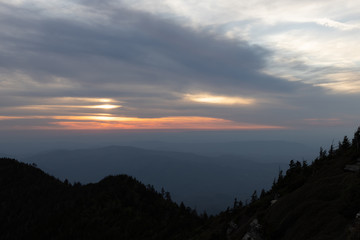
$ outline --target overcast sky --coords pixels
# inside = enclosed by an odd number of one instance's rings
[[[304,129],[344,127],[354,129],[360,122],[360,44],[360,2],[343,0],[309,1],[277,0],[271,1],[193,0],[75,0],[71,1],[23,0],[0,1],[0,130],[49,129],[210,129],[215,130]]]

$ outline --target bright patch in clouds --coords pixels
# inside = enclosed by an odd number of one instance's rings
[[[120,105],[116,105],[104,104],[105,105],[100,105],[88,106],[88,108],[92,108],[107,109],[113,109],[121,107]]]
[[[65,97],[63,98],[50,98],[42,101],[54,104],[40,105],[33,105],[13,107],[16,109],[28,110],[32,113],[36,113],[39,115],[25,115],[21,116],[9,115],[4,115],[0,116],[0,121],[7,122],[14,120],[17,123],[6,125],[6,128],[19,129],[44,129],[89,130],[93,129],[102,130],[108,129],[139,130],[174,129],[215,130],[249,130],[282,129],[285,127],[272,125],[247,123],[234,121],[216,117],[190,116],[145,117],[130,117],[118,114],[111,111],[122,106],[114,99],[106,98],[89,98]],[[254,100],[245,98],[233,97],[217,96],[206,94],[199,95],[185,95],[188,100],[204,103],[213,104],[238,104],[245,105],[252,104]],[[94,109],[87,113],[85,109]],[[108,104],[97,104],[95,103],[110,103]],[[97,114],[94,110],[100,111]],[[74,104],[79,102],[79,106]],[[79,112],[80,108],[84,112]],[[102,112],[107,109],[106,113]]]
[[[51,98],[44,100],[47,104],[30,105],[22,106],[21,106],[17,108],[24,109],[30,109],[35,111],[38,110],[64,109],[82,109],[80,108],[87,109],[103,109],[105,110],[110,109],[114,109],[122,107],[121,105],[117,104],[109,104],[111,103],[115,103],[119,102],[113,99],[103,98],[84,98],[68,97],[64,97],[62,98]],[[100,103],[110,103],[108,104],[98,104]]]
[[[236,97],[223,96],[219,96],[208,94],[185,94],[185,99],[195,102],[210,104],[229,105],[250,105],[255,103],[255,99]]]
[[[317,86],[323,87],[329,89],[335,93],[340,93],[338,92],[347,93],[353,93],[351,94],[359,93],[360,91],[360,81],[355,82],[355,81],[350,82],[348,81],[337,81],[335,82],[321,83],[314,85]]]

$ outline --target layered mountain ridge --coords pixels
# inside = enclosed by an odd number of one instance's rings
[[[170,193],[163,191],[159,193],[150,185],[146,186],[133,178],[125,175],[108,176],[99,182],[83,185],[79,183],[71,184],[66,180],[61,181],[45,173],[33,165],[6,158],[0,159],[0,229],[0,239],[21,239],[25,238],[48,239],[193,239],[262,240],[341,239],[360,240],[360,173],[357,167],[360,157],[360,128],[351,141],[346,136],[335,148],[332,144],[328,150],[320,149],[319,156],[311,162],[290,161],[289,168],[285,171],[280,171],[270,190],[253,193],[248,202],[235,200],[232,207],[225,209],[219,214],[209,217],[206,213],[200,214],[183,204],[177,204],[172,201]]]

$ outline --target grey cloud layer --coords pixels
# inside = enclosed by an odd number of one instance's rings
[[[21,105],[21,101],[26,102],[26,97],[31,98],[71,96],[78,97],[108,97],[126,101],[123,108],[116,110],[123,115],[144,117],[178,115],[196,115],[222,117],[235,120],[261,123],[266,119],[276,125],[280,118],[289,123],[296,116],[305,118],[317,112],[322,106],[326,106],[327,97],[316,97],[324,93],[321,89],[299,82],[291,82],[262,73],[268,57],[272,54],[270,50],[241,41],[220,38],[208,32],[182,27],[174,22],[145,13],[122,8],[118,8],[100,1],[86,2],[88,10],[107,15],[100,21],[88,21],[85,15],[72,16],[74,18],[45,17],[40,9],[16,8],[0,3],[0,44],[0,70],[3,74],[0,78],[1,106]],[[186,103],[179,101],[183,93],[198,92],[210,92],[221,95],[238,95],[248,97],[273,97],[282,103],[277,105],[266,101],[255,109],[233,109]],[[319,108],[313,109],[302,104],[321,99]],[[25,98],[10,100],[15,95],[25,96]],[[26,76],[23,80],[18,76]]]
[[[34,12],[29,12],[8,8],[7,15],[3,15],[2,28],[9,29],[0,35],[0,40],[3,45],[2,49],[5,53],[0,59],[1,66],[7,69],[20,70],[29,74],[37,81],[49,81],[49,76],[62,76],[80,84],[116,83],[159,84],[184,91],[193,86],[197,86],[212,89],[221,88],[232,93],[250,91],[294,91],[297,84],[289,83],[281,79],[265,75],[261,71],[265,64],[265,59],[270,53],[266,50],[258,46],[251,46],[245,42],[217,39],[209,33],[191,30],[144,13],[123,9],[106,9],[110,20],[105,24],[88,24],[77,21],[54,18],[37,18],[33,16]],[[15,10],[22,16],[13,15],[11,11]]]

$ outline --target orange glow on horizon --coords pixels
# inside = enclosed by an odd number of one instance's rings
[[[89,116],[24,116],[22,117],[0,116],[0,120],[24,119],[25,120],[48,119],[48,125],[41,127],[37,126],[31,128],[40,129],[56,129],[79,130],[90,130],[94,129],[99,130],[99,129],[106,130],[114,129],[135,130],[137,129],[142,130],[168,130],[175,129],[182,130],[180,129],[207,130],[254,130],[277,129],[283,129],[286,127],[279,126],[245,123],[241,123],[229,120],[218,118],[191,116],[177,116],[171,117],[149,118],[125,117],[120,117],[108,115],[91,115]]]
[[[271,129],[281,129],[285,127],[265,125],[243,123],[239,123],[232,121],[223,119],[206,117],[188,116],[165,117],[159,118],[146,118],[124,117],[94,116],[70,116],[62,117],[60,116],[55,118],[61,120],[52,124],[68,129],[75,129],[79,130],[92,129],[178,129],[219,130],[248,130]],[[69,120],[67,121],[60,121],[62,120]]]

